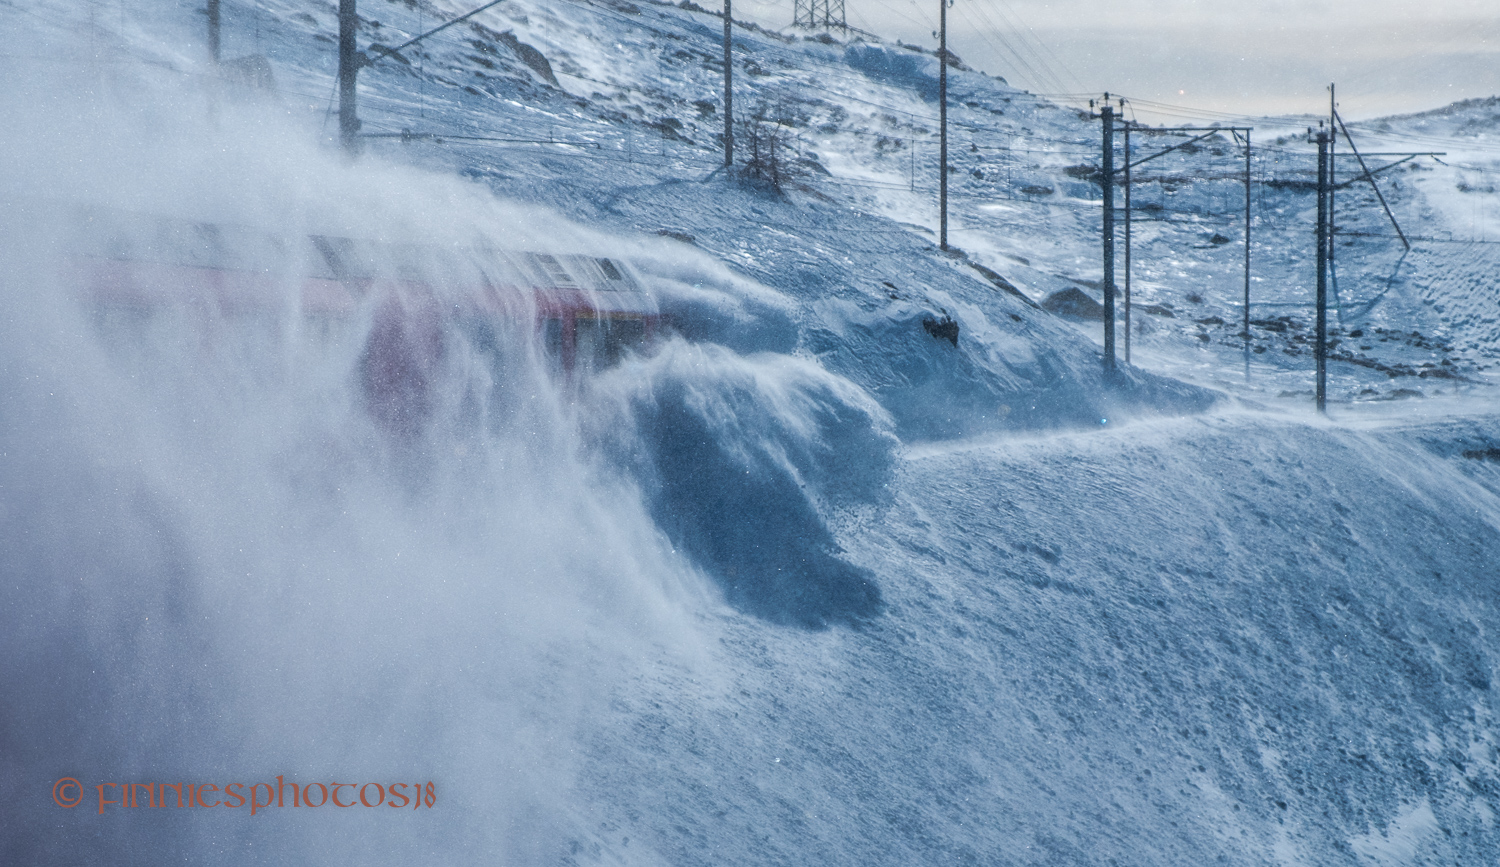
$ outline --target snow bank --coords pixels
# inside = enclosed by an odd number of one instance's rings
[[[598,426],[606,450],[627,467],[643,489],[653,517],[672,542],[715,578],[731,605],[774,622],[815,627],[866,620],[880,611],[880,592],[870,571],[846,563],[828,525],[830,510],[869,507],[888,499],[896,444],[887,414],[860,389],[806,361],[771,354],[743,357],[713,345],[694,346],[675,340],[651,359],[613,373],[598,385],[599,397],[615,401],[614,412],[592,411],[589,424]]]

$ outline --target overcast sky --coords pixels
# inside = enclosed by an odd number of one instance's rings
[[[1337,82],[1341,113],[1352,119],[1435,108],[1460,99],[1500,94],[1500,0],[1253,0],[1206,2],[1191,0],[955,0],[949,11],[950,46],[967,63],[1037,93],[1108,91],[1140,100],[1251,115],[1326,111],[1328,82]],[[886,37],[935,45],[939,0],[845,0],[848,23]],[[781,28],[792,21],[792,0],[738,0],[735,12]],[[1144,105],[1136,104],[1144,121],[1183,120],[1165,116],[1145,117]]]

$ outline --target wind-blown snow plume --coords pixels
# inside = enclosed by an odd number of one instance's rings
[[[308,145],[306,132],[278,119],[154,81],[105,80],[107,95],[34,78],[9,89],[1,114],[9,118],[3,289],[0,554],[3,723],[4,859],[15,863],[156,862],[254,840],[267,859],[289,850],[325,863],[399,862],[432,851],[487,851],[506,861],[537,862],[558,851],[575,761],[568,734],[608,689],[623,658],[692,638],[661,617],[669,600],[698,596],[641,509],[601,486],[578,456],[566,391],[548,370],[526,324],[486,334],[404,320],[372,301],[335,320],[305,315],[297,292],[314,265],[305,238],[322,233],[431,247],[584,248],[600,240],[537,208],[506,207],[466,182],[376,163],[350,167]],[[252,818],[243,811],[96,813],[95,783],[264,783],[280,774],[298,782],[438,782],[431,814],[367,810],[330,833],[326,815],[288,810]],[[283,245],[262,273],[270,303],[247,310],[193,298],[143,307],[98,307],[77,278],[78,238],[93,239],[106,257],[148,262],[163,249],[162,231],[181,249],[252,265],[266,242]],[[391,257],[370,264],[372,278],[438,288],[441,309],[444,288],[474,282],[389,246]],[[70,776],[85,782],[86,805],[67,812],[35,796],[40,779]],[[172,97],[202,110],[166,111]]]
[[[614,413],[600,412],[594,421],[611,452],[641,480],[652,514],[671,540],[717,579],[731,605],[775,622],[811,626],[860,621],[879,612],[881,595],[871,572],[846,563],[828,526],[831,511],[867,509],[889,499],[895,446],[887,414],[860,389],[806,361],[775,355],[741,357],[721,348],[674,341],[650,360],[624,370],[599,386],[620,404]]]

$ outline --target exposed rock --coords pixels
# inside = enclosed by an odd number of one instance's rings
[[[498,35],[498,41],[506,45],[516,56],[539,76],[553,86],[560,86],[546,57],[537,49],[525,43],[520,42],[509,30]]]
[[[264,55],[255,54],[241,57],[221,63],[220,70],[222,77],[233,87],[245,93],[274,93],[277,89],[277,83],[270,62]]]
[[[1103,306],[1082,290],[1076,287],[1070,287],[1050,294],[1041,304],[1043,309],[1053,314],[1070,318],[1103,322]]]
[[[934,338],[949,340],[956,349],[958,343],[959,325],[950,317],[945,315],[940,321],[929,317],[923,319],[922,324],[925,331]]]
[[[998,288],[1020,299],[1029,306],[1034,307],[1038,306],[1034,301],[1001,275],[989,268],[972,260],[967,260],[967,263],[987,280]]]

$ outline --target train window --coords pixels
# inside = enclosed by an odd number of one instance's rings
[[[572,277],[556,257],[549,254],[529,254],[530,258],[539,266],[546,277],[552,288],[578,288]]]
[[[645,341],[646,327],[643,318],[580,318],[577,322],[577,352],[580,363],[596,367],[604,367],[618,363],[626,351],[639,346]]]
[[[648,333],[646,320],[639,318],[608,318],[580,317],[571,321],[573,327],[570,341],[566,320],[559,318],[549,318],[542,320],[539,334],[545,354],[566,369],[584,371],[601,369],[618,363],[628,350],[640,347],[645,341]]]
[[[622,280],[623,276],[613,262],[607,258],[600,258],[596,260],[606,276],[610,280]]]
[[[627,350],[640,348],[646,342],[647,332],[645,320],[637,318],[630,319],[615,319],[611,321],[607,334],[606,349],[610,363],[617,362]]]
[[[543,320],[541,332],[543,350],[550,358],[561,358],[563,350],[563,321],[555,317]]]
[[[604,345],[604,336],[601,332],[600,320],[591,318],[578,318],[575,324],[575,336],[576,366],[583,370],[591,370],[605,366],[608,362],[602,357]]]

